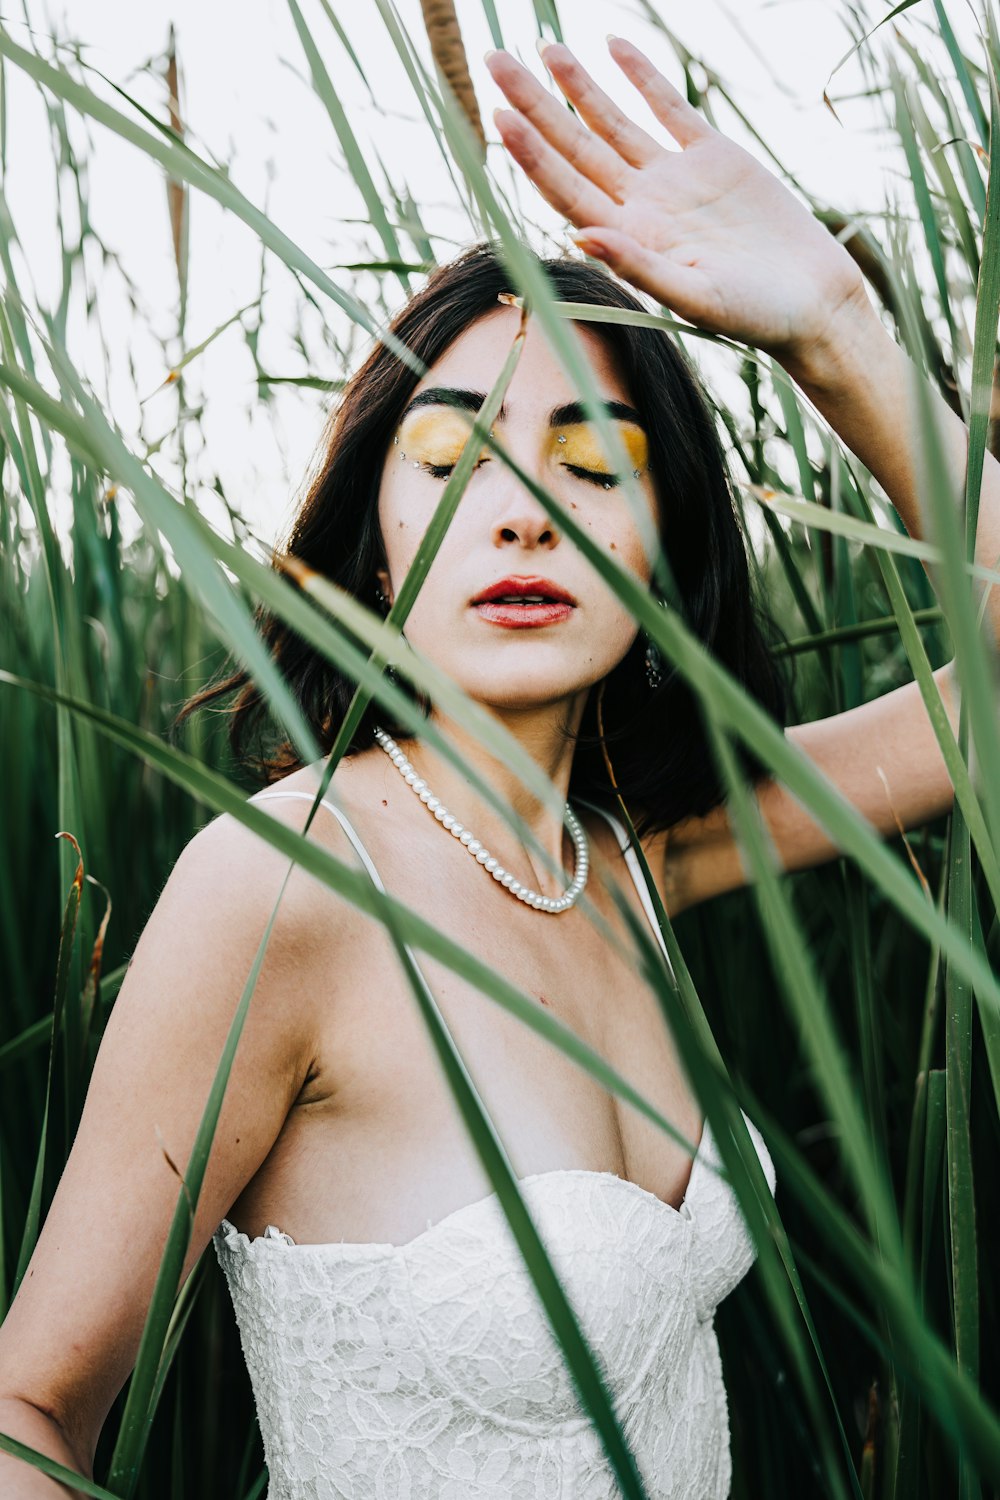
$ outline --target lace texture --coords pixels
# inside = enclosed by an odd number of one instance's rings
[[[495,1193],[460,1208],[403,1245],[349,1243],[298,1244],[273,1225],[253,1240],[224,1219],[212,1240],[230,1289],[256,1403],[270,1479],[268,1500],[613,1500],[621,1491],[584,1409]],[[599,1365],[650,1500],[726,1500],[731,1477],[727,1402],[713,1321],[715,1309],[751,1266],[755,1251],[733,1192],[717,1171],[718,1150],[706,1122],[681,1210],[612,1173],[567,1168],[524,1177],[518,1186]],[[771,1159],[755,1126],[746,1121],[772,1191],[776,1182]]]

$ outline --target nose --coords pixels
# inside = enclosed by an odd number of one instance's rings
[[[550,550],[558,544],[560,534],[549,514],[528,490],[512,474],[507,473],[496,487],[500,492],[492,525],[492,542],[497,547],[517,545],[527,549],[542,548]]]

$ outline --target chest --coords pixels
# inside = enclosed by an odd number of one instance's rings
[[[687,1088],[658,1000],[640,973],[631,940],[609,896],[594,889],[598,923],[580,909],[553,917],[522,909],[489,881],[445,892],[417,880],[405,897],[411,906],[469,951],[476,964],[463,973],[419,951],[416,957],[434,1008],[519,1177],[567,1168],[616,1173],[675,1207],[682,1198],[691,1167],[690,1155],[649,1120],[580,1067],[524,1019],[553,1023],[600,1058],[695,1143],[701,1115]],[[340,950],[326,1003],[318,1006],[317,1058],[313,1074],[267,1160],[237,1206],[236,1222],[277,1223],[300,1241],[404,1242],[444,1216],[490,1193],[491,1182],[470,1139],[416,997],[384,932],[376,922],[359,918],[355,939]],[[478,980],[491,975],[507,989],[511,1005],[481,992]]]

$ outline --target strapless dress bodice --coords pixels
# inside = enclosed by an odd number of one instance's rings
[[[267,1500],[611,1500],[621,1493],[598,1437],[587,1416],[495,1193],[461,1207],[404,1244],[297,1243],[273,1224],[253,1240],[224,1219],[212,1239],[230,1289],[255,1398],[270,1480]],[[563,1168],[522,1178],[518,1185],[604,1378],[650,1500],[725,1500],[731,1474],[727,1402],[713,1320],[716,1307],[749,1269],[755,1252],[735,1196],[720,1171],[717,1147],[706,1122],[680,1210],[613,1173]],[[774,1167],[757,1129],[747,1124],[773,1193]]]

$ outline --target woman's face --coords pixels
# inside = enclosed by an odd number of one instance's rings
[[[408,641],[456,681],[471,696],[498,709],[524,710],[566,699],[597,683],[622,659],[635,638],[637,626],[589,562],[503,462],[484,449],[404,628]],[[530,320],[524,346],[493,431],[506,452],[565,505],[596,544],[645,583],[651,571],[632,511],[594,429],[577,407],[578,397],[548,347],[543,334]],[[468,424],[434,392],[467,393],[469,409],[476,410],[499,374],[521,320],[518,310],[501,306],[473,323],[440,357],[413,393],[384,463],[379,498],[379,518],[388,566],[378,577],[390,600],[397,594],[469,432]],[[647,439],[607,346],[585,325],[574,325],[589,357],[600,397],[610,404],[654,523],[657,503],[647,465]],[[484,591],[500,584],[504,596],[562,596],[547,603],[476,602]]]

